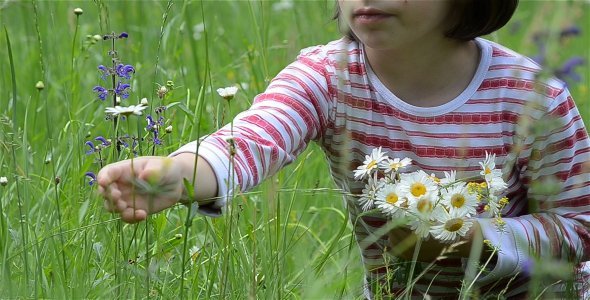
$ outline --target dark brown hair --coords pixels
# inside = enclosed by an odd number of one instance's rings
[[[503,27],[511,18],[518,5],[518,0],[452,0],[452,7],[447,16],[448,30],[444,33],[447,37],[459,40],[468,41],[480,36],[489,34]],[[340,8],[337,1],[334,17],[340,24]],[[349,28],[345,34],[353,40],[358,40],[352,31]]]

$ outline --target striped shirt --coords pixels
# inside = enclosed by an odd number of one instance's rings
[[[385,87],[367,63],[362,45],[344,38],[325,45],[304,49],[296,60],[279,73],[264,93],[257,96],[251,108],[239,114],[233,121],[233,135],[227,126],[201,140],[198,153],[210,163],[216,174],[221,198],[216,203],[199,208],[204,214],[217,215],[234,188],[247,191],[294,160],[312,140],[318,143],[325,152],[334,181],[343,191],[358,195],[365,184],[355,180],[352,172],[374,148],[382,147],[389,157],[412,158],[413,164],[407,171],[423,170],[441,177],[444,171],[457,170],[457,178],[478,176],[486,151],[496,153],[496,167],[503,169],[508,187],[505,195],[511,200],[502,212],[506,226],[500,232],[491,217],[482,211],[477,218],[485,238],[499,248],[496,261],[477,278],[476,285],[482,291],[499,292],[506,289],[506,297],[526,294],[528,280],[527,271],[533,256],[565,260],[577,263],[577,281],[581,290],[590,280],[590,271],[585,261],[590,260],[590,140],[585,126],[570,94],[562,82],[554,79],[538,81],[540,67],[529,59],[502,46],[484,39],[475,39],[481,54],[477,70],[468,87],[454,99],[437,107],[416,107],[401,100]],[[404,289],[407,263],[393,257],[384,250],[388,243],[387,236],[370,244],[363,241],[388,221],[382,214],[359,215],[362,211],[356,197],[344,196],[366,269],[367,297],[381,289],[395,295]],[[464,263],[459,259],[448,258],[427,269],[427,264],[417,264],[416,273],[424,272],[412,289],[417,298],[427,294],[433,297],[456,297],[465,273]],[[230,167],[227,140],[231,137],[234,142],[236,154]],[[195,152],[196,141],[184,146],[174,153]],[[559,193],[547,194],[541,187],[548,186],[550,182]]]

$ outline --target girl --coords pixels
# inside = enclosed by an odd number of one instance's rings
[[[517,0],[440,0],[434,1],[370,0],[340,0],[338,18],[348,29],[346,37],[328,44],[304,49],[296,60],[277,75],[263,94],[257,96],[252,107],[235,118],[231,127],[227,126],[201,140],[183,146],[169,157],[143,157],[106,166],[98,175],[99,191],[104,197],[106,210],[120,214],[123,221],[134,223],[178,203],[197,203],[199,212],[212,216],[218,216],[232,194],[250,189],[295,159],[312,140],[325,151],[336,185],[351,194],[360,194],[364,184],[354,179],[353,171],[374,148],[381,147],[390,157],[411,158],[414,162],[408,171],[420,170],[440,176],[443,171],[456,170],[458,179],[478,175],[486,152],[495,153],[498,168],[505,170],[506,195],[511,201],[502,211],[505,223],[504,230],[500,232],[488,214],[481,209],[472,229],[456,252],[436,260],[445,245],[430,240],[419,252],[417,267],[425,269],[433,260],[435,264],[418,279],[412,290],[415,297],[456,298],[464,276],[465,261],[471,249],[482,249],[482,240],[500,249],[492,255],[488,249],[478,254],[483,262],[490,261],[475,283],[482,291],[506,291],[505,297],[527,297],[527,264],[535,258],[560,258],[577,264],[576,290],[581,294],[586,290],[590,274],[583,268],[590,255],[590,139],[573,101],[563,82],[551,79],[538,84],[539,67],[529,59],[493,42],[479,38],[502,27],[510,18],[517,6]],[[396,247],[415,238],[409,230],[397,229],[368,245],[362,242],[386,223],[386,217],[378,213],[363,214],[357,196],[344,196],[367,272],[365,297],[398,296],[405,291],[407,262],[414,250]],[[171,192],[160,196],[152,203],[140,195],[133,196],[132,176],[156,182]],[[546,180],[559,184],[558,193],[548,195],[537,192],[531,185]],[[195,182],[194,199],[187,199],[183,179]],[[555,292],[565,291],[563,285],[554,285]]]

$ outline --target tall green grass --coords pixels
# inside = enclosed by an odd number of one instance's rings
[[[165,101],[183,103],[166,112],[174,128],[154,154],[166,155],[185,143],[214,130],[225,120],[247,108],[256,94],[262,92],[274,75],[295,58],[300,48],[328,42],[341,36],[332,20],[333,1],[295,1],[292,10],[274,11],[270,1],[107,1],[0,1],[0,23],[3,28],[0,40],[0,174],[9,178],[8,186],[0,186],[0,298],[208,298],[262,299],[360,298],[363,269],[341,198],[330,179],[321,149],[313,144],[296,162],[251,192],[236,196],[225,217],[215,219],[198,217],[187,224],[187,208],[178,207],[157,215],[138,225],[125,225],[103,210],[102,202],[84,176],[85,172],[100,169],[93,156],[86,156],[84,143],[98,135],[112,135],[112,124],[104,119],[104,107],[112,105],[97,100],[91,89],[101,81],[96,65],[108,63],[109,42],[92,42],[92,35],[126,31],[131,38],[116,43],[120,58],[138,69],[132,80],[133,91],[126,103],[134,104],[144,97],[157,106],[156,88],[171,79],[176,85]],[[582,2],[525,2],[511,23],[499,33],[489,37],[526,54],[537,54],[531,39],[535,32],[553,32],[571,24],[582,28],[582,35],[552,49],[550,61],[556,65],[573,55],[582,55],[590,62],[590,30],[589,5]],[[590,123],[590,70],[587,65],[579,69],[584,81],[569,86],[586,121]],[[237,84],[243,88],[228,105],[215,94],[215,88]],[[136,132],[145,126],[142,118],[130,119],[130,131]],[[78,17],[72,11],[78,6],[85,12]],[[34,87],[38,81],[44,82],[44,90]],[[140,154],[151,154],[146,148]],[[194,246],[198,251],[187,251]]]

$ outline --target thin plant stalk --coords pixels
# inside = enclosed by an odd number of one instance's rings
[[[59,192],[58,185],[56,180],[57,176],[57,172],[54,164],[52,164],[52,169],[54,193],[54,200],[56,204],[58,219],[58,225],[60,240],[60,244],[62,249],[61,254],[61,258],[62,270],[64,278],[63,284],[64,286],[64,290],[68,290],[67,287],[68,286],[66,261],[65,256],[65,243],[63,235],[64,233],[62,225],[62,221],[61,209],[59,201],[60,197]],[[35,19],[35,28],[39,45],[39,61],[43,82],[46,76],[45,71],[43,43],[42,41],[39,23],[39,18],[37,2],[32,0]],[[49,115],[49,102],[47,96],[44,96],[45,104],[45,114],[46,122],[49,157],[53,157],[53,133]]]
[[[415,265],[416,265],[418,261],[418,257],[420,250],[422,242],[422,238],[418,238],[414,249],[412,260],[409,273],[407,280],[407,288],[409,288],[408,292],[406,295],[407,299],[411,299],[412,295],[413,285],[412,281],[413,279],[415,269]]]
[[[16,131],[17,123],[17,92],[16,77],[10,39],[6,27],[4,27],[5,37],[7,44],[7,49],[9,58],[11,77],[12,81],[13,105],[12,135],[9,134],[10,138],[10,145],[14,167],[14,176],[16,187],[18,208],[19,212],[19,223],[21,228],[22,250],[26,283],[28,289],[29,281],[28,252],[26,249],[28,243],[27,234],[26,235],[27,229],[25,226],[26,223],[23,206],[23,202],[20,191],[19,178],[15,175],[18,174],[16,152],[15,148],[14,135],[18,132]]]

